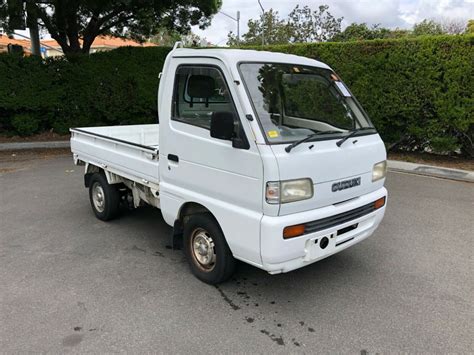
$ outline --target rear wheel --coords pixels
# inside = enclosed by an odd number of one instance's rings
[[[91,205],[94,213],[98,219],[105,221],[111,220],[117,216],[119,212],[120,200],[120,194],[116,186],[108,184],[106,177],[102,174],[96,173],[91,176],[89,187],[89,196]]]
[[[212,216],[208,214],[198,214],[189,216],[184,227],[184,251],[192,272],[197,278],[206,283],[211,284],[218,284],[228,279],[234,272],[236,263],[228,246],[224,236],[218,224]]]

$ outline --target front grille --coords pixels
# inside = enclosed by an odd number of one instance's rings
[[[368,214],[376,210],[375,207],[374,202],[349,211],[332,216],[325,218],[309,222],[305,224],[305,234],[313,233],[319,231],[339,225],[345,223],[363,216]]]

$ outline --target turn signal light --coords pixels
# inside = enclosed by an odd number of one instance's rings
[[[374,208],[377,209],[378,209],[384,206],[385,204],[385,199],[387,198],[383,197],[379,199],[374,202]]]
[[[300,236],[304,234],[305,232],[305,228],[304,224],[300,224],[302,225],[297,225],[285,227],[283,231],[283,235],[284,239],[287,239]]]

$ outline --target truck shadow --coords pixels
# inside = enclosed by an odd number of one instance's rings
[[[371,276],[378,265],[367,256],[371,254],[371,246],[370,239],[355,246],[323,260],[294,271],[283,274],[271,275],[262,270],[242,262],[238,262],[238,266],[234,278],[221,285],[222,289],[233,290],[237,292],[244,288],[253,289],[259,288],[259,294],[267,293],[277,295],[284,294],[296,299],[301,295],[301,286],[304,285],[305,292],[325,292],[329,290],[336,291],[339,287],[346,292],[348,286],[355,285],[359,287],[365,283],[371,283]],[[142,207],[131,211],[123,211],[120,219],[115,222],[141,236],[141,248],[164,257],[184,258],[182,250],[171,250],[171,238],[172,228],[165,223],[159,210],[149,207]]]
[[[376,298],[380,297],[380,289],[393,286],[382,285],[385,275],[378,264],[380,260],[375,257],[377,244],[368,240],[328,258],[289,273],[274,275],[239,261],[236,273],[227,282],[214,286],[207,285],[196,280],[189,270],[181,250],[172,250],[170,246],[170,237],[172,230],[164,221],[159,210],[147,206],[131,211],[124,211],[120,219],[112,222],[120,226],[121,234],[131,253],[141,253],[140,257],[150,258],[145,262],[166,263],[173,273],[182,275],[177,279],[183,291],[189,287],[208,293],[212,300],[221,300],[220,304],[212,307],[227,307],[242,323],[278,345],[291,346],[296,350],[308,343],[325,329],[320,328],[324,318],[331,319],[343,309],[358,313],[364,314]],[[158,283],[151,283],[149,287],[159,287]]]

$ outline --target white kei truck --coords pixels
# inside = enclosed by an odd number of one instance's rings
[[[136,207],[146,204],[159,208],[166,223],[173,227],[172,242],[174,247],[182,247],[193,274],[206,283],[217,284],[229,278],[234,271],[237,259],[273,274],[284,273],[308,265],[352,246],[373,234],[383,218],[387,201],[387,191],[384,187],[387,167],[385,146],[369,118],[351,92],[329,66],[318,61],[294,55],[261,51],[230,49],[185,49],[177,43],[165,60],[158,91],[158,124],[77,128],[71,129],[71,148],[75,165],[85,165],[85,185],[89,190],[90,203],[97,218],[106,221],[117,216],[122,205]]]

